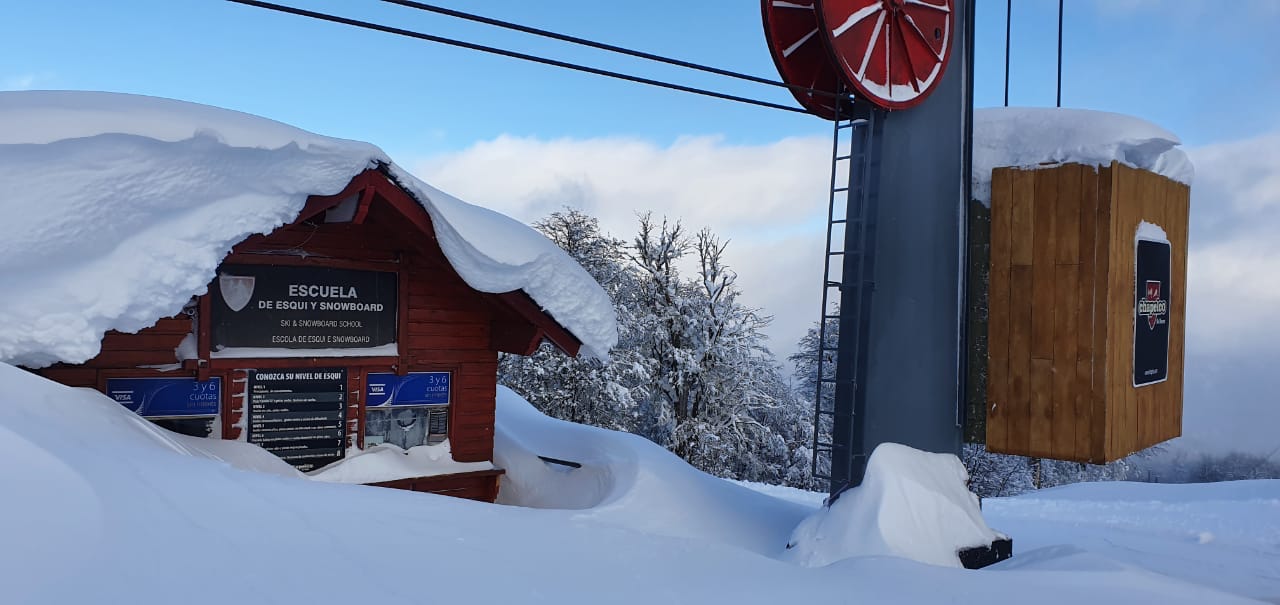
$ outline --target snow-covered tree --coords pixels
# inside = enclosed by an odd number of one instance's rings
[[[834,384],[829,382],[819,384],[819,359],[821,355],[823,378],[834,379],[836,354],[834,350],[838,340],[838,321],[829,318],[821,335],[817,321],[798,342],[797,352],[787,358],[792,363],[796,397],[803,405],[806,438],[804,452],[809,466],[807,489],[825,490],[828,486],[812,477],[812,447],[815,415],[821,424],[819,435],[828,440],[832,433],[832,417],[828,415],[816,416],[815,411],[815,399],[820,400],[821,409],[829,411],[834,409]],[[821,475],[829,475],[831,467],[830,455],[821,455],[817,462],[817,472]]]
[[[643,424],[640,420],[650,373],[650,363],[638,356],[635,344],[637,333],[630,308],[636,304],[637,274],[630,267],[625,255],[624,243],[601,232],[596,219],[573,208],[552,214],[533,225],[581,264],[609,294],[619,321],[620,342],[607,363],[597,359],[569,358],[545,342],[532,356],[501,355],[499,372],[502,383],[519,393],[546,414],[569,421],[625,431],[633,431]]]
[[[725,477],[806,486],[808,479],[808,422],[797,422],[805,407],[791,393],[766,345],[762,330],[771,319],[740,303],[735,274],[723,262],[726,245],[706,229],[689,238],[679,223],[640,216],[638,235],[631,246],[601,233],[596,219],[572,209],[554,213],[535,226],[582,264],[611,296],[619,320],[620,340],[608,363],[567,358],[544,344],[532,357],[502,356],[499,378],[544,412],[563,419],[640,434],[668,448],[700,469]],[[683,260],[697,262],[696,276],[685,278],[677,266]]]
[[[646,312],[640,322],[645,328],[644,355],[654,361],[653,400],[663,408],[656,418],[661,423],[653,437],[693,464],[731,478],[778,481],[786,476],[793,447],[766,422],[775,420],[778,407],[792,405],[792,398],[766,345],[762,330],[771,320],[739,302],[735,275],[723,261],[726,246],[707,229],[688,239],[680,223],[664,220],[659,224],[648,214],[641,216],[632,256],[643,277],[642,298]],[[677,262],[691,252],[697,255],[697,277],[692,280],[681,279]]]

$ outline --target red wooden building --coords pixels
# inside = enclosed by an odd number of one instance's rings
[[[359,173],[340,194],[310,197],[296,220],[265,235],[255,235],[238,243],[223,261],[206,294],[193,298],[181,315],[165,318],[135,334],[107,332],[99,355],[79,365],[60,364],[36,371],[66,385],[96,388],[161,425],[189,434],[255,442],[306,472],[342,458],[348,450],[386,442],[408,447],[448,440],[456,462],[492,462],[498,352],[531,354],[544,339],[573,356],[583,343],[521,291],[490,294],[469,287],[441,251],[429,212],[381,168]],[[399,478],[384,485],[493,501],[502,469]]]

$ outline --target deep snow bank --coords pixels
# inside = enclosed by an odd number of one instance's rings
[[[90,389],[68,387],[0,362],[0,429],[7,428],[22,439],[20,443],[26,453],[50,459],[58,458],[59,450],[73,444],[83,450],[126,457],[132,455],[161,456],[173,454],[216,462],[234,468],[288,477],[304,477],[294,467],[257,446],[242,442],[192,437],[171,432],[139,416],[100,392]],[[0,460],[10,461],[19,466],[30,457],[0,447]]]
[[[575,261],[539,233],[503,215],[462,202],[419,181],[370,144],[315,135],[262,117],[186,102],[124,94],[62,91],[0,92],[0,208],[6,217],[0,228],[0,361],[36,367],[60,361],[77,363],[95,356],[105,330],[138,331],[162,317],[178,313],[191,296],[204,293],[217,265],[235,244],[253,234],[267,232],[294,219],[310,194],[337,194],[359,171],[385,163],[395,178],[421,202],[433,219],[441,248],[464,280],[483,292],[523,290],[584,343],[585,353],[604,357],[616,341],[616,320],[607,295]]]
[[[565,422],[545,416],[509,389],[498,387],[494,462],[505,471],[498,502],[535,508],[582,509],[574,518],[595,520],[657,534],[728,544],[770,556],[781,553],[791,529],[813,509],[807,506],[774,498],[698,471],[668,451],[635,435]],[[580,463],[579,469],[542,460],[539,456]]]
[[[450,444],[447,440],[439,444],[416,446],[406,450],[392,444],[381,444],[361,450],[349,448],[344,459],[310,472],[306,475],[314,480],[338,483],[374,483],[401,479],[486,470],[495,468],[490,462],[455,462],[452,457]]]
[[[1143,119],[1120,114],[1091,110],[1052,108],[985,108],[974,111],[973,143],[972,193],[975,199],[990,206],[992,168],[1009,166],[1034,166],[1045,163],[1078,163],[1097,166],[1109,165],[1113,160],[1134,167],[1151,171],[1188,185],[1194,176],[1194,168],[1185,153],[1178,146],[1182,143],[1176,135]]]
[[[433,600],[471,601],[482,586],[485,602],[566,604],[761,603],[847,601],[851,595],[870,603],[978,602],[987,604],[1216,603],[1244,602],[1182,578],[1220,578],[1233,569],[1247,567],[1259,592],[1274,586],[1275,544],[1256,540],[1237,551],[1226,551],[1216,542],[1178,549],[1178,542],[1147,535],[1100,534],[1137,564],[1080,566],[1078,561],[1033,560],[1015,569],[977,572],[936,567],[892,557],[857,558],[810,570],[736,547],[697,527],[698,522],[723,516],[742,520],[767,509],[767,496],[714,487],[726,483],[683,467],[677,476],[638,480],[603,507],[611,514],[492,505],[434,495],[303,480],[286,464],[248,443],[224,442],[229,451],[209,456],[145,422],[98,392],[68,388],[0,363],[0,478],[5,514],[0,516],[0,579],[6,601],[28,605],[95,603],[161,604],[417,602],[428,592]],[[638,469],[664,464],[622,435],[605,431],[571,433],[534,421],[520,442],[540,446],[553,437],[591,438],[590,448],[636,457]],[[1144,559],[1173,549],[1187,574],[1161,575],[1138,568]],[[1077,522],[1059,528],[1040,522],[1019,532],[1024,543],[1034,528],[1053,527],[1037,537],[1071,545],[1081,536]],[[244,467],[247,452],[257,452],[290,476],[240,470],[213,458],[226,455]],[[1242,526],[1274,524],[1275,514],[1261,508],[1236,521]],[[720,525],[723,531],[743,531],[747,523]],[[1096,522],[1109,518],[1104,507],[1091,515]],[[580,451],[571,443],[558,454],[573,455]],[[657,520],[664,531],[642,530]],[[1208,498],[1216,486],[1204,486]]]
[[[885,443],[876,448],[869,459],[863,484],[842,493],[830,506],[821,508],[803,521],[793,532],[785,558],[805,566],[822,566],[857,556],[896,556],[934,565],[961,567],[957,552],[964,548],[989,545],[998,536],[983,521],[977,497],[967,490],[967,471],[955,455],[924,452],[899,444]]]

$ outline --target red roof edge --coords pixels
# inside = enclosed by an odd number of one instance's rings
[[[361,194],[361,210],[367,213],[369,194],[374,191],[393,205],[402,215],[425,235],[436,239],[430,216],[420,202],[388,173],[385,165],[380,164],[375,168],[369,168],[356,175],[343,190],[333,195],[311,195],[294,223],[304,222],[336,206],[353,195]],[[531,356],[544,337],[569,356],[576,356],[581,348],[582,342],[546,312],[523,290],[501,293],[482,293],[498,305],[528,322],[535,330],[531,333],[513,334],[511,338],[496,339],[494,343],[501,351]]]

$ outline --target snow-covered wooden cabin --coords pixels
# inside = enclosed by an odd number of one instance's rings
[[[413,178],[371,145],[322,137],[246,114],[175,101],[104,93],[0,93],[0,143],[29,145],[28,154],[0,157],[0,179],[12,199],[28,200],[31,211],[10,224],[12,254],[1,261],[8,283],[0,292],[0,358],[67,385],[97,389],[157,424],[180,433],[253,442],[305,472],[330,480],[369,483],[485,500],[495,499],[502,470],[492,465],[498,352],[530,354],[546,339],[568,354],[604,355],[617,337],[608,297],[581,267],[540,234],[508,217],[459,201]],[[34,239],[23,232],[43,234],[34,251],[15,246]],[[382,456],[350,464],[376,449]]]

